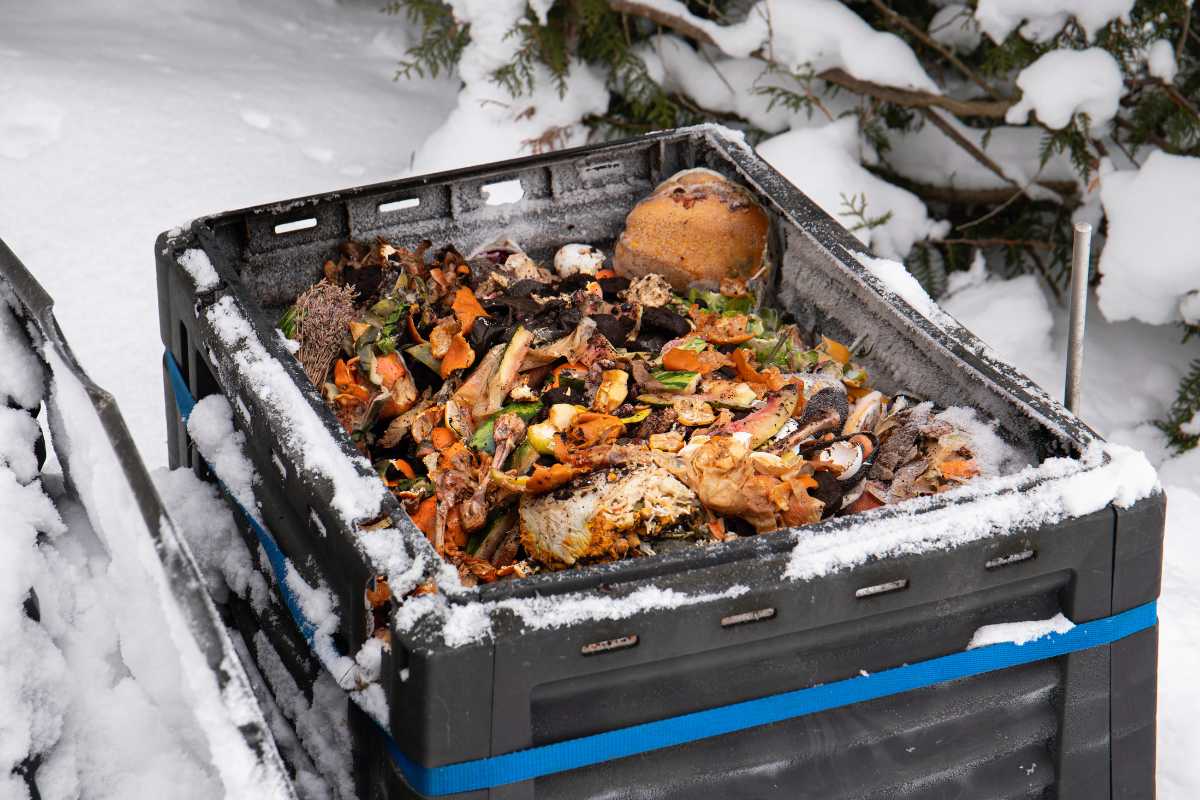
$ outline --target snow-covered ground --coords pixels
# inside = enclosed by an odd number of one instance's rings
[[[270,0],[44,0],[3,4],[0,32],[0,233],[57,300],[57,314],[81,361],[98,382],[115,393],[147,464],[159,468],[166,460],[156,289],[151,246],[157,233],[203,213],[380,180],[461,160],[512,155],[525,133],[508,129],[498,138],[449,79],[395,83],[391,75],[408,42],[403,19],[379,15],[376,4]],[[44,797],[186,796],[211,797],[217,784],[166,690],[128,664],[145,644],[121,618],[124,588],[79,507],[65,503],[54,517],[15,485],[0,497],[0,520],[24,510],[31,526],[47,533],[36,579],[55,600],[44,605],[43,659],[25,664],[0,657],[0,677],[40,670],[39,682],[86,674],[64,695],[48,699],[36,733],[66,743],[47,759]],[[1105,321],[1100,311],[1118,307],[1113,298],[1140,290],[1134,281],[1091,305],[1082,417],[1106,437],[1144,450],[1156,465],[1170,498],[1160,631],[1159,792],[1167,800],[1200,797],[1200,686],[1191,676],[1200,660],[1200,578],[1200,450],[1173,458],[1150,420],[1163,415],[1190,354],[1174,326]],[[1031,276],[1002,281],[975,272],[956,277],[945,308],[1055,396],[1061,393],[1066,321]],[[815,197],[839,195],[875,185],[856,160],[796,159],[800,146],[840,154],[845,136],[834,127],[782,134],[768,148],[768,157]],[[904,226],[872,235],[876,249],[901,252],[934,224],[918,208],[895,217]],[[13,726],[11,683],[0,684],[0,765],[15,760],[23,733]],[[1135,228],[1109,257],[1114,267],[1143,260]],[[184,504],[188,479],[159,473],[161,490]],[[299,734],[320,737],[327,722],[305,709],[282,710],[290,716],[311,717]],[[22,785],[0,778],[0,797],[21,797]],[[1146,246],[1180,257],[1181,249],[1158,237]],[[928,144],[912,141],[910,165],[917,170]],[[1121,204],[1106,185],[1104,206]],[[330,789],[312,778],[311,797]],[[0,601],[21,601],[0,587]]]

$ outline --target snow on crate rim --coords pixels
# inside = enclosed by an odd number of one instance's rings
[[[876,511],[853,526],[853,535],[848,537],[846,524],[822,530],[795,530],[795,542],[783,577],[805,581],[856,566],[870,559],[907,555],[949,548],[990,536],[1037,528],[1095,512],[1111,504],[1125,508],[1161,489],[1156,471],[1141,451],[1095,440],[1078,459],[1055,457],[1011,475],[975,481],[951,492],[906,501],[903,505]]]
[[[513,613],[528,629],[541,630],[568,627],[584,621],[618,621],[646,612],[674,609],[739,597],[751,591],[747,585],[735,584],[720,592],[690,594],[651,585],[641,587],[622,597],[583,592],[559,595],[452,604],[439,594],[424,595],[407,601],[397,608],[392,621],[400,631],[410,631],[424,621],[436,620],[440,622],[440,635],[448,647],[457,647],[489,640],[493,636],[492,617],[494,612],[503,610]]]
[[[206,318],[230,354],[233,365],[247,384],[255,387],[260,398],[276,412],[269,424],[281,426],[286,441],[305,471],[327,479],[334,490],[329,506],[351,527],[356,521],[377,517],[382,506],[383,486],[370,471],[370,464],[360,455],[348,456],[320,417],[304,397],[302,391],[280,362],[267,351],[255,333],[251,323],[234,298],[224,294],[205,310]]]
[[[197,292],[203,292],[209,291],[219,286],[219,277],[206,252],[198,248],[188,248],[178,258],[180,264],[194,281]]]

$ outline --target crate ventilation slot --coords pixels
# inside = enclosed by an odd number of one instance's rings
[[[856,590],[855,595],[856,598],[863,598],[885,594],[905,589],[908,585],[908,579],[901,578],[896,580],[886,582],[865,587]]]
[[[1036,556],[1036,551],[1032,549],[1028,549],[1017,553],[996,557],[985,562],[985,568],[990,570],[1012,565],[1032,559]]]
[[[620,172],[623,171],[623,164],[619,161],[613,161],[609,162],[603,162],[587,165],[582,168],[584,172],[590,176],[602,176],[608,173]]]
[[[279,223],[274,226],[274,234],[279,235],[315,228],[319,221],[314,217],[308,218]]]
[[[625,649],[635,646],[639,640],[638,635],[634,634],[611,639],[595,642],[583,645],[581,648],[581,654],[585,656]]]
[[[418,207],[421,203],[420,198],[408,198],[381,203],[377,208],[378,213],[383,214]]]
[[[731,627],[743,624],[761,621],[771,619],[775,616],[776,612],[775,608],[769,607],[723,617],[720,622],[722,627]]]
[[[513,179],[484,184],[481,188],[481,193],[485,199],[486,205],[495,206],[515,203],[521,200],[525,193],[521,180]]]

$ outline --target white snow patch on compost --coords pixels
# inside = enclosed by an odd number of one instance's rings
[[[189,248],[179,257],[179,262],[193,280],[198,292],[208,291],[216,287],[219,282],[219,278],[205,251],[197,248]]]
[[[1080,460],[1053,458],[1009,476],[979,480],[937,496],[917,498],[895,507],[871,512],[855,521],[852,537],[842,528],[823,531],[799,530],[785,576],[792,579],[810,579],[860,564],[871,558],[916,553],[951,547],[999,533],[1008,533],[1055,523],[1102,509],[1110,503],[1125,508],[1159,488],[1156,472],[1142,453],[1123,446],[1094,442]],[[953,500],[970,500],[969,504],[948,503]]]
[[[1098,264],[1102,278],[1097,294],[1101,311],[1111,320],[1134,319],[1158,325],[1181,319],[1181,301],[1200,288],[1200,159],[1170,155],[1157,150],[1147,158],[1140,169],[1112,172],[1102,177],[1101,197],[1108,220],[1107,241]]]
[[[255,387],[261,398],[278,413],[269,421],[281,428],[291,451],[306,471],[329,480],[333,487],[331,506],[347,524],[378,515],[383,487],[373,475],[361,475],[355,468],[356,464],[369,468],[369,464],[360,455],[350,459],[342,450],[320,417],[304,398],[294,380],[277,360],[268,354],[235,301],[225,295],[204,312],[221,340],[231,353],[234,366],[246,385]]]
[[[1113,20],[1119,18],[1128,20],[1135,0],[979,0],[975,16],[983,31],[996,43],[1002,42],[1011,32],[1019,27],[1021,36],[1031,41],[1042,42],[1053,38],[1073,16],[1091,41],[1099,30]]]
[[[1011,124],[1024,124],[1032,111],[1039,120],[1050,128],[1061,129],[1067,126],[1076,114],[1087,114],[1091,130],[1100,130],[1116,115],[1123,90],[1123,80],[1120,68],[1113,56],[1101,48],[1090,48],[1083,50],[1056,49],[1046,53],[1020,72],[1016,82],[1022,93],[1020,101],[1008,109],[1004,119]]]
[[[1049,619],[1024,621],[986,625],[977,629],[967,647],[968,650],[1003,643],[1022,645],[1043,638],[1051,633],[1062,634],[1074,628],[1075,624],[1060,613]]]
[[[817,127],[793,130],[768,139],[757,146],[757,153],[774,167],[825,211],[849,227],[857,238],[873,250],[888,258],[902,258],[910,251],[915,241],[943,236],[948,226],[929,218],[925,205],[913,194],[884,181],[865,169],[860,162],[870,164],[878,161],[872,150],[862,151],[855,119],[846,118]],[[865,216],[875,220],[890,215],[886,221],[873,226],[857,225],[859,221],[848,206],[852,203],[866,203]]]

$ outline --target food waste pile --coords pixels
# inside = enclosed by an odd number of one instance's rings
[[[386,241],[346,243],[279,322],[304,370],[353,441],[444,559],[455,565],[467,585],[528,576],[538,571],[654,554],[670,547],[760,535],[948,490],[980,474],[970,433],[940,416],[933,402],[874,390],[855,344],[804,331],[761,301],[769,219],[746,191],[713,171],[689,170],[671,177],[632,210],[611,257],[589,244],[568,243],[541,264],[510,239],[493,242],[465,256],[451,244],[406,249]]]

